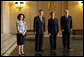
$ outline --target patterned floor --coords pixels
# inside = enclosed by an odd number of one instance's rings
[[[62,44],[62,38],[58,37],[60,38],[57,38],[57,51],[56,55],[53,56],[83,56],[83,37],[81,38],[82,37],[71,38],[71,47],[73,50],[69,52],[63,51]],[[25,51],[25,56],[37,56],[39,55],[35,55],[35,44],[34,37],[26,37],[25,44],[24,53]],[[51,56],[53,55],[50,55],[50,51],[49,48],[50,50],[49,39],[48,37],[45,37],[43,43],[43,47],[44,53],[40,54],[40,56]],[[10,56],[18,56],[18,48],[16,47],[12,53],[11,52]]]

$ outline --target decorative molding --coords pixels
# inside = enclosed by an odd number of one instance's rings
[[[55,10],[56,8],[56,2],[54,1],[49,1],[48,4],[48,10]]]

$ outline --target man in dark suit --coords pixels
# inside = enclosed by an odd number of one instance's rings
[[[48,21],[48,32],[50,39],[50,50],[51,54],[54,53],[56,53],[56,39],[59,31],[58,22],[58,21],[55,17],[55,12],[52,12],[50,13],[51,17]]]
[[[69,14],[68,10],[63,11],[65,12],[65,16],[62,16],[61,19],[61,25],[62,35],[63,41],[63,45],[64,51],[66,47],[69,51],[70,49],[70,33],[72,30],[72,18]]]
[[[34,27],[35,39],[35,51],[38,52],[43,52],[42,47],[43,41],[43,37],[45,30],[45,18],[43,16],[43,10],[39,10],[39,16],[36,16],[34,19]]]

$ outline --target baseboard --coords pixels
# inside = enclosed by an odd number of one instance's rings
[[[83,30],[73,30],[73,35],[83,35]]]

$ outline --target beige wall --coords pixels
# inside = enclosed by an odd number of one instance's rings
[[[17,16],[19,13],[23,13],[25,16],[25,21],[27,24],[27,29],[29,30],[33,30],[33,21],[34,17],[38,15],[38,11],[39,9],[43,9],[44,11],[44,16],[46,19],[46,31],[47,33],[47,28],[48,20],[50,17],[50,13],[51,11],[55,11],[56,13],[56,18],[58,19],[59,27],[60,29],[60,17],[64,15],[64,10],[67,9],[70,11],[70,15],[72,15],[73,19],[73,29],[79,29],[83,30],[83,8],[80,6],[79,1],[53,1],[55,2],[49,1],[26,1],[25,3],[25,7],[21,9],[23,10],[19,11],[18,10],[15,6],[14,3],[14,1],[9,1],[9,3],[5,6],[3,6],[7,8],[7,10],[5,11],[9,12],[9,15],[7,16],[10,16],[8,20],[9,20],[10,26],[9,25],[10,29],[10,33],[16,33],[17,32],[16,27]],[[52,2],[51,5],[53,6],[50,6],[50,2]],[[9,4],[9,8],[7,7]],[[60,33],[61,35],[61,30]]]
[[[68,3],[68,8],[70,12],[71,16],[72,14],[73,20],[73,29],[78,30],[83,30],[83,9],[80,3],[80,1],[71,1],[69,2]]]

